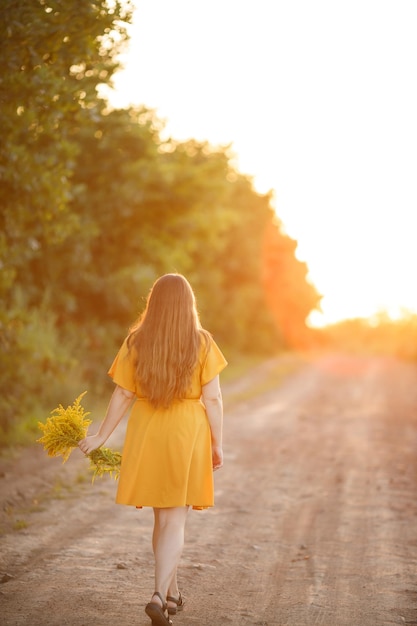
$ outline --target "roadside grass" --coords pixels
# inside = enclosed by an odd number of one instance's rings
[[[248,401],[253,399],[277,388],[292,374],[299,370],[307,361],[306,357],[299,353],[284,353],[271,359],[252,363],[250,367],[238,367],[239,375],[235,375],[236,370],[231,372],[230,378],[225,382],[223,395],[226,408],[229,408],[238,403]]]
[[[252,355],[247,355],[237,354],[229,358],[227,367],[221,372],[220,376],[222,384],[227,384],[235,381],[266,361],[265,357],[263,357]]]
[[[56,479],[51,491],[51,498],[53,499],[60,500],[67,499],[72,493],[74,489],[74,486],[72,482],[61,481],[63,480],[59,479],[60,478]]]
[[[74,479],[64,480],[58,477],[54,483],[31,498],[31,500],[25,504],[17,505],[8,505],[3,508],[2,522],[0,526],[0,536],[4,535],[12,531],[19,531],[27,529],[30,525],[29,520],[32,514],[41,513],[47,510],[49,503],[54,500],[63,500],[75,498],[79,494],[79,490],[88,480],[88,470],[85,472],[79,472]]]
[[[13,524],[13,530],[18,531],[26,529],[29,525],[26,520],[21,519],[17,519]]]

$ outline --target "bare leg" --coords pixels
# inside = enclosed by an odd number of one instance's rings
[[[168,595],[178,597],[177,573],[177,569],[184,545],[184,536],[185,524],[188,511],[188,507],[175,507],[173,508],[154,508],[154,516],[155,520],[152,541],[153,550],[155,558],[155,590],[160,592],[164,599]],[[157,596],[153,596],[152,601],[160,604],[160,600]]]

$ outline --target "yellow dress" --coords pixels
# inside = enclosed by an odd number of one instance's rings
[[[108,373],[116,384],[136,394],[136,399],[130,412],[123,450],[121,467],[116,498],[116,503],[137,506],[163,507],[191,506],[197,510],[213,506],[214,496],[210,426],[204,405],[201,400],[202,386],[211,381],[226,366],[227,362],[214,340],[210,338],[208,352],[203,340],[198,362],[193,375],[191,388],[185,399],[174,401],[168,409],[155,409],[142,394],[135,382],[132,359],[128,352],[126,339],[123,343]]]

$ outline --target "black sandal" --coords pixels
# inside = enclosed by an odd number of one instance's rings
[[[183,610],[184,606],[184,602],[181,594],[179,591],[179,596],[180,597],[176,598],[172,596],[167,596],[166,600],[176,604],[176,607],[169,607],[167,608],[169,616],[170,615],[176,615],[177,612]]]
[[[162,607],[158,604],[154,602],[151,602],[146,605],[145,610],[146,614],[151,618],[152,622],[152,626],[172,626],[172,621],[164,614],[167,609],[167,605],[162,596],[159,592],[156,592],[152,595],[158,596],[162,603]]]

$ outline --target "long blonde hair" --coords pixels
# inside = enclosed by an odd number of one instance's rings
[[[184,398],[190,387],[192,375],[197,362],[202,339],[207,339],[209,335],[201,326],[196,306],[195,296],[189,282],[180,274],[166,274],[155,282],[148,297],[145,310],[131,330],[128,339],[129,351],[133,349],[137,384],[153,406],[167,408],[173,400]]]

